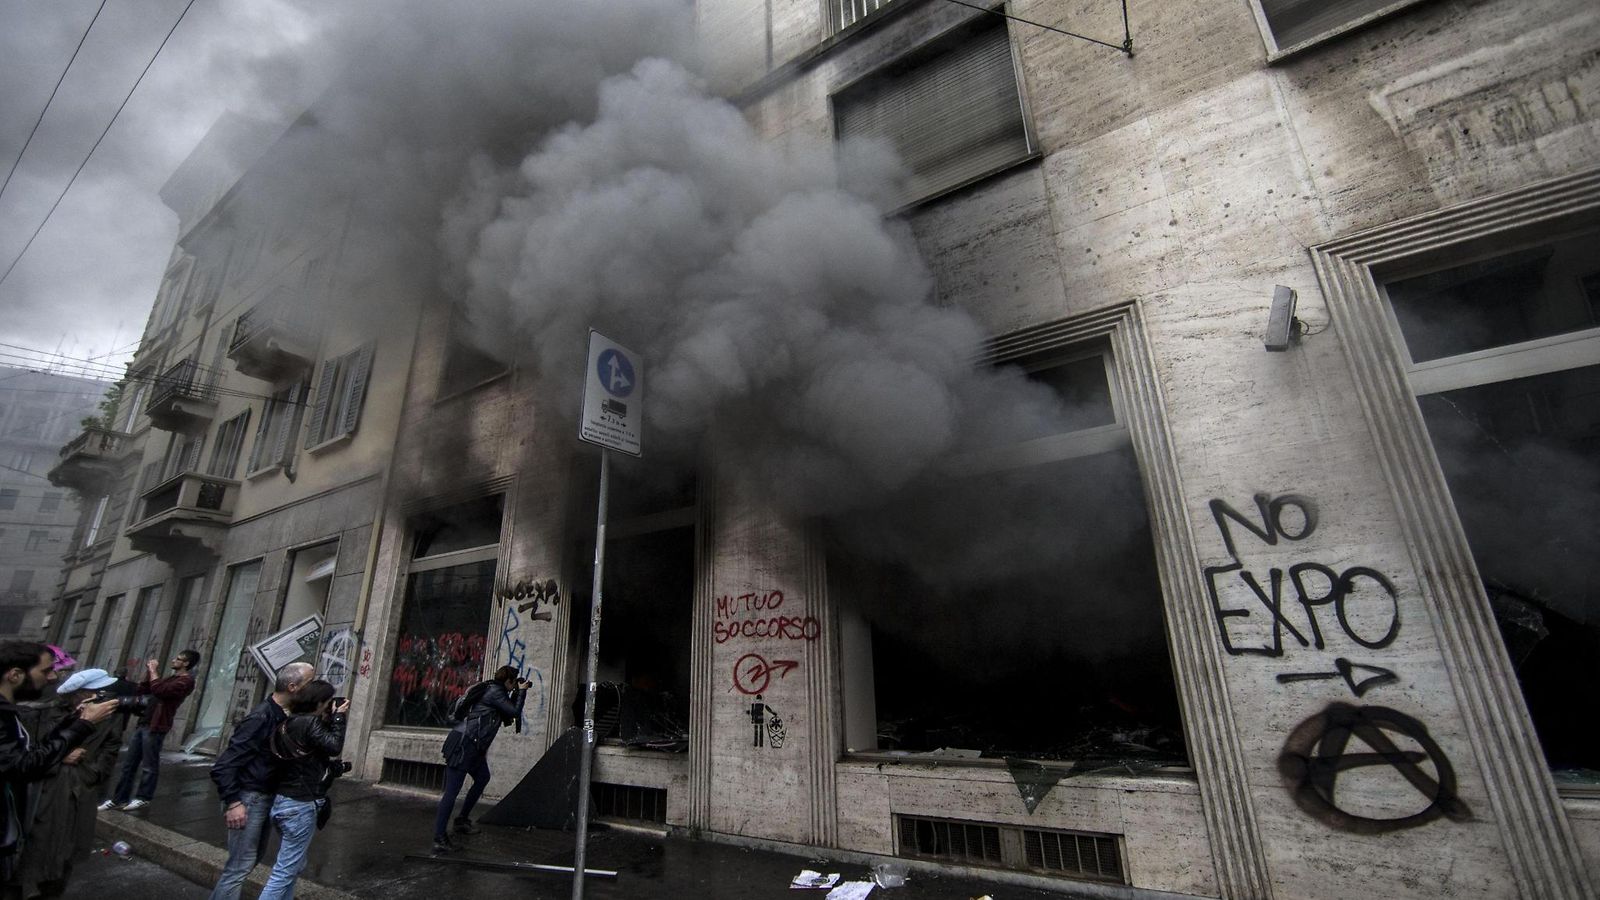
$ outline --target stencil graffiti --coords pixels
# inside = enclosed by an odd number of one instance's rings
[[[1451,762],[1420,720],[1386,707],[1333,703],[1321,712],[1305,720],[1290,733],[1277,764],[1299,808],[1334,828],[1365,834],[1376,834],[1416,827],[1442,817],[1464,822],[1472,817],[1468,807],[1456,794],[1456,777]],[[1377,815],[1375,810],[1352,811],[1338,791],[1340,778],[1368,767],[1390,767],[1416,790],[1415,810],[1392,816]],[[1350,751],[1352,739],[1366,745],[1369,751]],[[1382,795],[1386,803],[1401,799],[1385,789]]]
[[[337,692],[343,694],[351,679],[358,640],[354,631],[353,622],[339,625],[329,626],[325,633],[317,665],[319,676],[332,684]]]
[[[786,740],[786,725],[778,712],[764,702],[761,695],[757,694],[748,707],[748,714],[753,726],[753,746],[759,748],[764,746],[774,749],[782,749]]]
[[[797,660],[774,660],[770,662],[759,654],[749,653],[742,656],[733,666],[733,684],[738,691],[747,695],[760,695],[766,691],[774,675],[781,680],[800,665]]]

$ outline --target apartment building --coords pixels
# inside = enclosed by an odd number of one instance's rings
[[[94,416],[107,384],[94,379],[43,369],[0,368],[0,593],[0,636],[36,638],[47,623],[56,584],[78,514],[77,498],[46,478],[60,444],[80,429],[82,419]]]

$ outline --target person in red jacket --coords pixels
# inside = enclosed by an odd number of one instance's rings
[[[191,648],[179,653],[170,663],[174,674],[160,679],[157,659],[147,660],[147,678],[135,686],[136,694],[153,696],[153,700],[145,712],[122,760],[119,779],[113,797],[101,804],[100,809],[122,808],[126,811],[137,810],[147,805],[154,796],[158,779],[162,744],[172,726],[177,708],[194,689],[195,681],[191,673],[202,656]],[[136,773],[141,773],[136,794],[134,789]]]

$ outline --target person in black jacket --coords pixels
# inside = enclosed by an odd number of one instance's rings
[[[325,680],[314,680],[302,687],[291,704],[291,717],[278,726],[271,739],[277,790],[271,809],[271,819],[283,836],[275,863],[259,900],[291,900],[296,879],[306,864],[306,857],[331,780],[330,769],[343,749],[348,699],[334,704],[335,688]]]
[[[519,679],[519,671],[515,667],[501,666],[490,681],[475,685],[468,690],[461,705],[466,707],[444,744],[446,767],[444,792],[437,807],[434,843],[435,853],[456,850],[447,830],[457,796],[466,778],[471,775],[472,783],[455,823],[456,833],[472,834],[478,831],[471,821],[470,813],[491,778],[486,755],[501,725],[516,723],[519,732],[525,693],[531,682]]]
[[[42,698],[46,686],[56,679],[55,657],[45,645],[26,641],[4,641],[0,643],[0,829],[0,881],[11,882],[16,861],[31,827],[33,811],[29,802],[29,783],[44,779],[70,753],[94,732],[93,725],[115,713],[117,700],[83,704],[52,728],[35,743],[20,722],[16,702]]]
[[[209,900],[239,900],[244,880],[262,853],[270,831],[266,828],[274,792],[270,738],[279,725],[288,718],[287,708],[297,693],[316,676],[311,664],[296,662],[286,666],[277,674],[273,693],[236,725],[227,746],[217,757],[210,772],[224,807],[224,817],[228,830],[228,858]]]

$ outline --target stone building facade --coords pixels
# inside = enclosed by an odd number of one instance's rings
[[[1229,3],[1129,4],[1093,3],[1014,2],[985,12],[946,2],[758,4],[704,0],[697,14],[711,81],[768,137],[861,135],[889,139],[913,162],[901,212],[934,270],[940,302],[969,309],[990,331],[989,362],[1020,365],[1098,410],[1098,418],[1022,461],[1130,487],[1086,524],[1063,516],[1062,541],[1104,535],[1041,593],[988,592],[962,611],[914,602],[923,589],[780,517],[710,464],[688,483],[652,483],[648,463],[620,471],[631,507],[612,510],[607,626],[618,631],[600,666],[619,696],[667,693],[635,717],[682,715],[682,729],[645,729],[667,753],[617,726],[599,751],[602,813],[649,817],[706,837],[832,848],[1202,896],[1590,896],[1600,864],[1600,811],[1592,726],[1560,685],[1592,669],[1597,609],[1591,577],[1596,405],[1600,131],[1591,106],[1600,15],[1581,2]],[[502,663],[520,666],[537,685],[525,729],[495,744],[496,772],[523,772],[573,720],[590,584],[584,544],[594,471],[515,370],[439,390],[449,343],[421,340],[400,433],[447,421],[467,466],[430,465],[427,440],[403,439],[378,559],[356,716],[368,777],[427,785],[444,731],[429,698]],[[1263,347],[1278,285],[1299,298],[1283,353]],[[1034,639],[1045,633],[1076,649],[1100,635],[1078,662]]]

